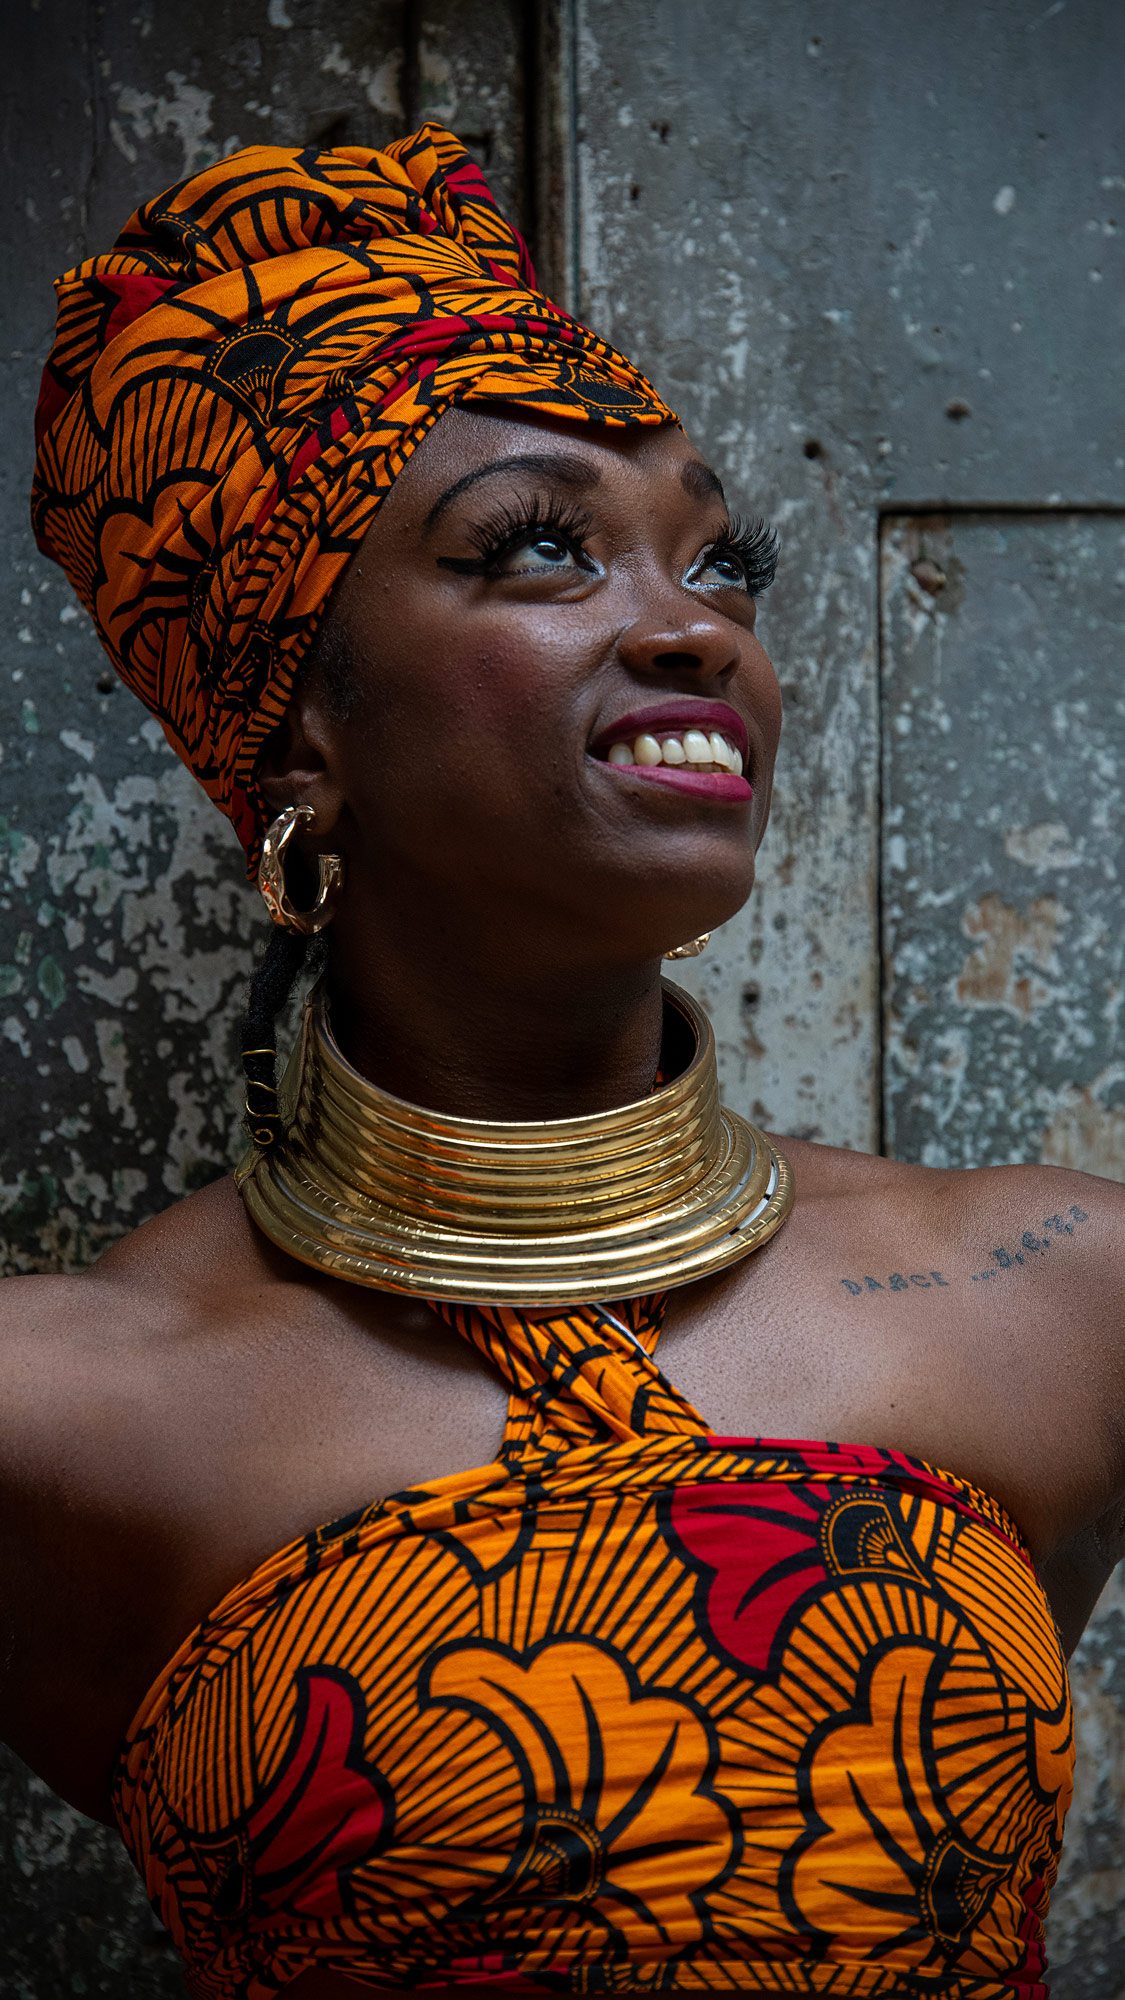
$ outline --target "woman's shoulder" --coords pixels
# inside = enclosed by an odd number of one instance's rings
[[[237,1395],[239,1342],[264,1278],[242,1236],[237,1193],[222,1183],[192,1196],[130,1234],[84,1273],[11,1277],[0,1286],[0,1591],[11,1641],[0,1664],[0,1733],[57,1789],[88,1812],[101,1812],[113,1752],[144,1688],[230,1570],[240,1573],[240,1551],[227,1552],[206,1511],[206,1488],[229,1483],[230,1449],[209,1413],[223,1411],[223,1381],[233,1373]]]
[[[953,1170],[905,1164],[778,1137],[793,1169],[796,1199],[789,1221],[763,1252],[740,1265],[702,1302],[707,1319],[700,1355],[724,1355],[724,1382],[738,1387],[728,1424],[777,1436],[829,1437],[902,1449],[965,1476],[1001,1498],[1041,1556],[1085,1530],[1125,1493],[1125,1394],[1121,1385],[1125,1315],[1125,1187],[1066,1168],[1032,1165]],[[676,1380],[675,1330],[693,1323],[689,1309],[671,1315],[668,1361]],[[691,1395],[699,1362],[685,1353],[682,1386]]]
[[[501,1436],[507,1399],[482,1360],[419,1301],[395,1300],[307,1272],[258,1236],[230,1182],[204,1189],[125,1238],[84,1275],[13,1278],[0,1288],[0,1598],[13,1644],[0,1658],[0,1732],[53,1787],[87,1812],[103,1811],[113,1754],[145,1689],[198,1620],[261,1561],[307,1531],[401,1487],[491,1459]]]
[[[796,1188],[789,1252],[807,1256],[839,1305],[880,1311],[936,1293],[969,1348],[993,1366],[1003,1352],[1043,1385],[1070,1371],[1077,1390],[1083,1380],[1100,1388],[1103,1414],[1107,1412],[1106,1390],[1119,1379],[1125,1323],[1125,1185],[1067,1167],[1037,1164],[999,1165],[968,1169],[930,1167],[781,1138],[776,1142],[790,1159]],[[1125,1405],[1111,1414],[1125,1463]]]
[[[93,1477],[95,1464],[115,1473],[125,1456],[136,1459],[152,1423],[167,1423],[169,1386],[210,1349],[217,1361],[221,1349],[239,1337],[240,1322],[269,1277],[268,1264],[229,1178],[191,1195],[126,1235],[81,1273],[13,1276],[0,1283],[0,1483],[17,1475],[22,1487],[35,1484],[41,1464],[57,1479],[62,1445],[74,1477]]]
[[[210,1187],[128,1234],[83,1272],[8,1277],[0,1288],[0,1462],[18,1432],[25,1451],[36,1434],[52,1438],[76,1398],[87,1405],[125,1369],[136,1390],[146,1346],[172,1340],[187,1318],[196,1316],[213,1282],[216,1259],[212,1247],[221,1236],[227,1203],[222,1193]]]
[[[1052,1291],[1085,1288],[1089,1303],[1125,1302],[1125,1184],[1062,1165],[1022,1164],[959,1168],[932,1167],[779,1136],[772,1141],[790,1161],[797,1190],[797,1206],[822,1231],[876,1235],[887,1246],[899,1240],[908,1263],[913,1242],[942,1245],[958,1274],[974,1284],[1017,1283],[1021,1273]]]
[[[253,1271],[270,1252],[246,1215],[231,1175],[226,1175],[175,1203],[117,1239],[88,1267],[77,1273],[48,1273],[7,1277],[0,1286],[0,1331],[5,1339],[33,1336],[41,1342],[64,1330],[71,1340],[86,1331],[103,1335],[112,1329],[122,1336],[151,1329],[155,1319],[176,1313],[214,1288],[224,1289],[232,1277]],[[134,1299],[139,1310],[135,1324],[129,1308]]]
[[[83,1275],[91,1280],[166,1299],[173,1308],[188,1298],[194,1304],[211,1291],[224,1296],[230,1284],[267,1276],[281,1261],[247,1216],[232,1174],[226,1174],[173,1204],[119,1239]]]

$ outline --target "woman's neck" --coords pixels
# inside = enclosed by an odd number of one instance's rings
[[[390,947],[373,962],[336,944],[329,964],[333,1032],[345,1057],[363,1075],[396,1096],[458,1117],[523,1121],[579,1116],[637,1100],[652,1088],[661,1056],[662,1010],[659,963],[597,971],[587,966],[538,971],[515,952],[497,965],[459,953],[444,964]]]

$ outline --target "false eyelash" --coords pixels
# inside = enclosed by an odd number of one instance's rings
[[[577,505],[565,506],[556,497],[541,495],[500,507],[471,526],[467,533],[479,552],[477,558],[438,558],[442,566],[467,574],[484,574],[523,540],[535,533],[557,535],[580,559],[583,555],[583,544],[591,528],[591,514]],[[755,597],[767,590],[774,580],[780,552],[780,541],[776,528],[760,517],[746,522],[736,513],[732,513],[728,528],[710,544],[705,552],[709,559],[719,555],[732,558],[742,567],[748,595]]]
[[[762,517],[745,522],[737,513],[732,513],[729,526],[706,550],[707,559],[712,560],[718,555],[736,559],[743,569],[748,594],[754,598],[767,590],[774,580],[780,553],[780,539],[776,529]]]
[[[576,556],[583,558],[583,543],[591,528],[591,515],[580,507],[563,505],[555,498],[544,495],[502,506],[470,526],[467,534],[480,553],[477,558],[438,558],[443,566],[468,574],[483,574],[522,541],[535,534],[552,534],[568,545]]]

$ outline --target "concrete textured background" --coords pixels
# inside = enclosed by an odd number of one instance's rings
[[[189,0],[174,9],[148,1],[12,0],[1,134],[7,180],[0,498],[0,1058],[6,1083],[0,1190],[9,1269],[71,1268],[230,1161],[239,1119],[233,1028],[261,916],[233,843],[137,704],[113,680],[64,582],[35,552],[26,524],[31,412],[53,317],[50,279],[110,239],[140,198],[251,139],[378,144],[430,114],[460,131],[535,244],[556,293],[646,365],[749,513],[771,513],[784,534],[785,560],[762,622],[787,694],[787,734],[759,891],[687,974],[713,1013],[730,1101],[783,1129],[940,1163],[1049,1157],[1125,1179],[1120,768],[1125,742],[1117,634],[1125,570],[1125,473],[1119,419],[1125,165],[1118,108],[1125,16],[1115,0],[938,0],[911,10],[887,0],[712,0],[705,10],[684,0]],[[9,1759],[0,1832],[0,1992],[32,2000],[68,1993],[142,2000],[185,1991],[113,1837],[70,1811]],[[1116,1578],[1075,1664],[1080,1778],[1051,1926],[1057,2000],[1125,1997],[1125,1592]]]
[[[1119,670],[1125,617],[1125,514],[1055,512],[886,518],[883,539],[883,908],[887,974],[885,1098],[888,1150],[897,1156],[954,1166],[1040,1159],[1120,1177],[1125,1155],[1125,1041],[1120,1020],[1125,987],[1125,881],[1122,877],[1122,784],[1125,779],[1125,690]]]

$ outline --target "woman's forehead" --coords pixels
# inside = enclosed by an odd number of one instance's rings
[[[412,515],[421,504],[429,525],[462,493],[480,484],[486,472],[525,478],[535,485],[593,489],[617,467],[660,485],[669,480],[699,501],[722,492],[721,483],[677,423],[621,425],[569,420],[499,408],[477,409],[461,405],[447,412],[419,444],[388,498],[408,504]]]

